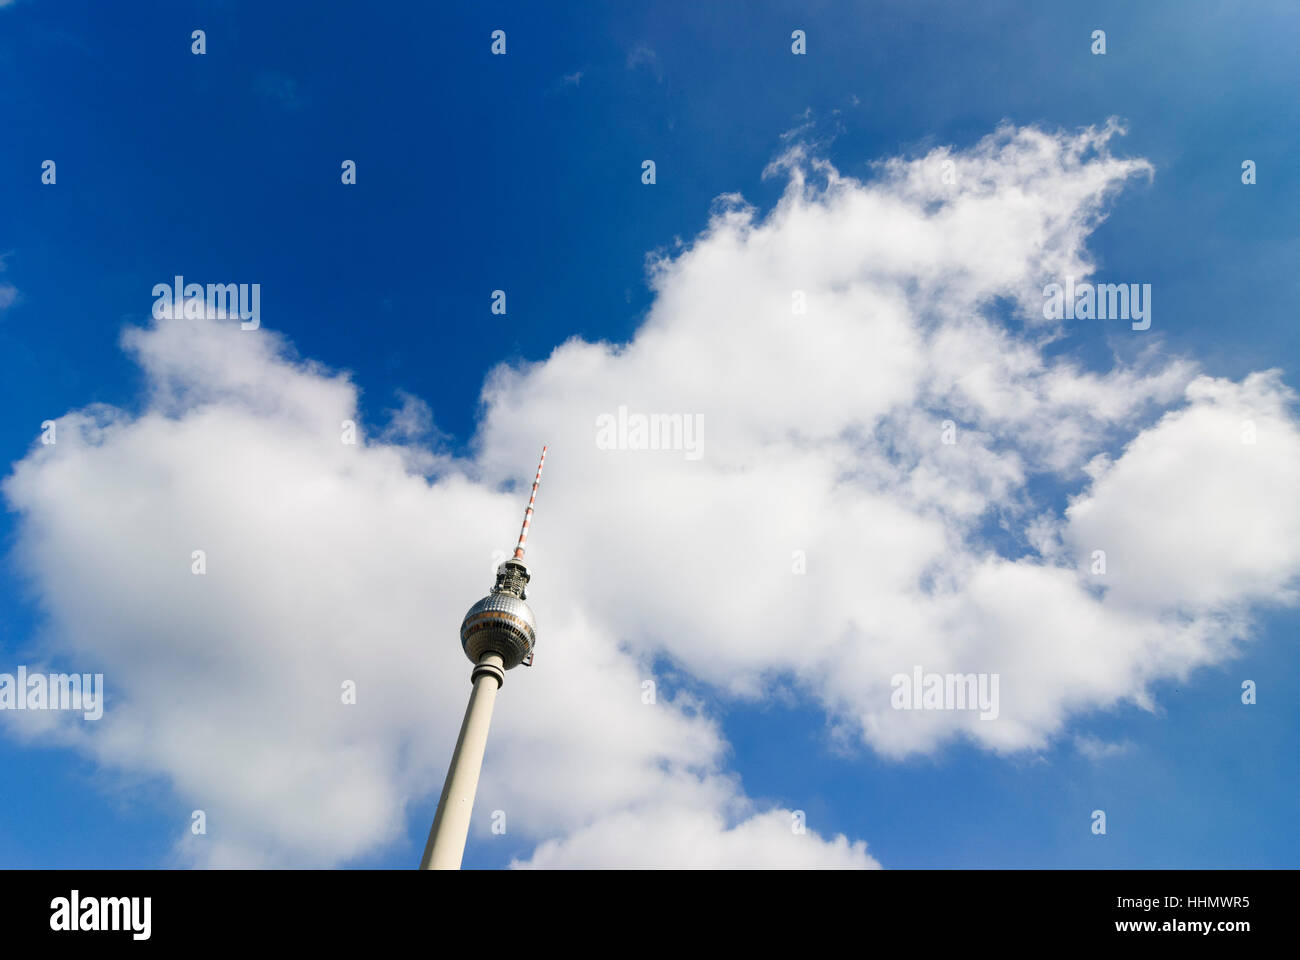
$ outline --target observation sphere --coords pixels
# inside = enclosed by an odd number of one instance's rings
[[[466,614],[461,627],[462,646],[468,658],[476,664],[485,653],[495,653],[503,659],[503,669],[511,669],[529,656],[535,644],[535,617],[529,605],[523,600],[508,593],[492,593],[475,603]]]

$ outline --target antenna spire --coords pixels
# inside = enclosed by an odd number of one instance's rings
[[[541,477],[546,454],[548,447],[544,445],[524,518],[518,542],[514,552],[513,559],[522,560],[525,550],[526,539],[534,511],[534,503]]]

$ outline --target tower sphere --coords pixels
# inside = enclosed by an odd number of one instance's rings
[[[530,655],[535,644],[536,621],[533,612],[526,601],[507,592],[493,592],[473,605],[467,613],[461,625],[461,638],[464,651],[471,662],[478,663],[484,654],[495,653],[501,657],[503,669],[508,670],[516,666]]]

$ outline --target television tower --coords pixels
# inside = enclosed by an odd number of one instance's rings
[[[489,594],[472,606],[465,616],[460,629],[462,647],[474,666],[471,675],[472,689],[458,739],[419,869],[460,869],[495,699],[504,681],[504,672],[522,663],[531,667],[535,640],[535,616],[526,601],[525,588],[531,577],[522,559],[547,450],[544,445],[514,555],[498,566],[495,584]]]

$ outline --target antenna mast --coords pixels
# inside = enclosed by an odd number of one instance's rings
[[[544,445],[526,510],[517,545],[514,552],[513,559],[522,560],[524,555],[526,540],[534,510],[535,499],[540,481],[548,447]]]

